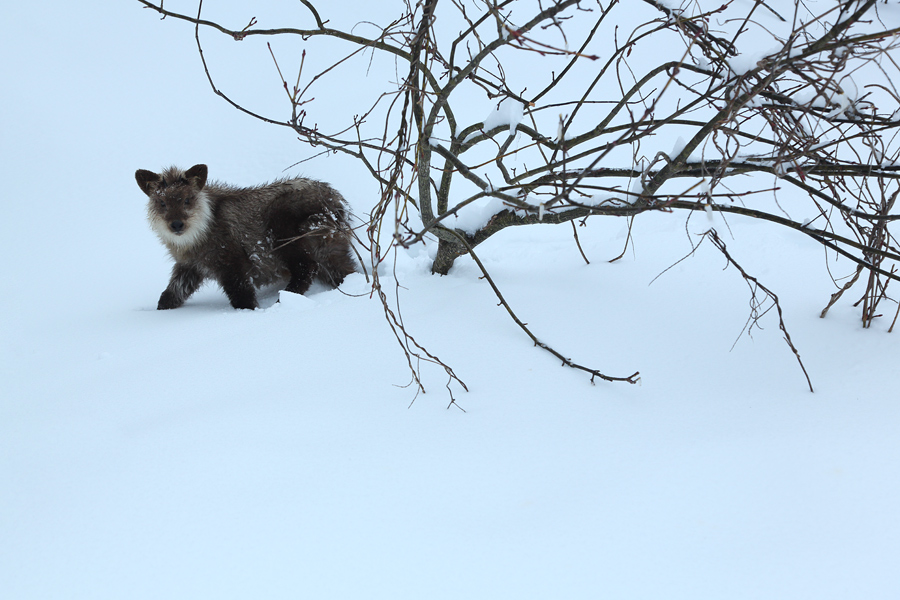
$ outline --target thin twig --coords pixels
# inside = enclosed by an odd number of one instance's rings
[[[757,288],[763,291],[773,302],[777,310],[779,321],[779,326],[784,335],[784,339],[794,354],[806,379],[810,392],[814,392],[813,386],[797,349],[794,345],[788,332],[784,322],[782,309],[777,295],[761,283],[754,277],[750,275],[738,264],[728,252],[724,243],[719,237],[714,229],[711,229],[705,234],[722,253],[728,262],[736,268],[745,280],[751,286],[751,290]],[[755,321],[759,317],[751,314],[751,318]]]
[[[640,373],[636,372],[628,376],[620,377],[607,375],[597,370],[577,364],[537,338],[531,331],[526,324],[521,321],[512,309],[491,277],[489,273],[464,236],[457,234],[458,240],[467,250],[479,268],[484,278],[489,284],[497,297],[501,305],[505,308],[512,319],[529,337],[533,341],[534,345],[543,349],[562,361],[562,365],[591,374],[591,384],[597,378],[612,382],[618,381],[634,384],[640,382]]]

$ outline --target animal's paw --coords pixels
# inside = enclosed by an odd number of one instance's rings
[[[161,295],[159,299],[157,309],[162,310],[172,309],[180,307],[183,303],[174,293],[169,290],[165,290]]]
[[[230,299],[231,305],[236,309],[248,309],[253,310],[258,308],[258,303],[254,294],[231,294]]]

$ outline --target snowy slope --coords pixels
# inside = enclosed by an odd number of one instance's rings
[[[848,301],[817,317],[832,290],[819,249],[804,239],[754,223],[715,224],[744,267],[780,295],[789,329],[817,390],[812,395],[771,314],[752,338],[739,337],[749,312],[747,286],[711,246],[649,283],[690,250],[682,216],[650,215],[635,222],[636,248],[612,265],[624,242],[624,222],[595,220],[579,233],[591,265],[584,264],[566,227],[507,231],[483,245],[480,254],[515,310],[537,335],[573,359],[618,376],[641,370],[641,385],[592,383],[532,345],[504,313],[473,263],[462,258],[446,278],[430,276],[427,250],[417,249],[398,258],[404,320],[419,341],[453,367],[471,391],[451,387],[461,410],[450,407],[444,372],[422,364],[427,393],[415,397],[401,353],[361,274],[341,287],[276,304],[271,290],[261,311],[233,311],[221,291],[207,285],[179,311],[154,310],[168,278],[169,261],[145,222],[143,197],[133,180],[134,169],[207,162],[213,177],[247,185],[282,176],[283,169],[313,153],[290,134],[241,116],[210,92],[195,52],[191,28],[156,18],[133,2],[54,3],[44,11],[21,3],[6,12],[15,28],[1,38],[3,90],[1,166],[4,184],[0,277],[0,599],[312,598],[895,598],[900,592],[900,551],[897,339],[884,322],[863,332]],[[359,213],[368,209],[374,189],[340,157],[323,157],[289,171],[335,182]],[[248,90],[262,99],[278,92],[274,74],[270,90]]]

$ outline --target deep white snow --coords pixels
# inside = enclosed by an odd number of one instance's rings
[[[429,275],[429,247],[405,252],[383,276],[389,289],[398,277],[403,318],[416,339],[454,368],[470,390],[449,385],[462,411],[450,406],[444,371],[422,363],[427,394],[415,396],[402,355],[362,274],[350,277],[342,289],[298,297],[267,290],[261,311],[234,311],[218,288],[209,284],[177,311],[154,310],[171,264],[149,227],[133,171],[206,162],[213,178],[246,186],[282,176],[285,168],[316,153],[288,132],[239,114],[209,90],[189,26],[141,9],[137,2],[55,2],[43,6],[19,2],[4,8],[5,32],[0,38],[2,213],[0,243],[0,598],[14,600],[369,598],[879,599],[900,598],[900,387],[898,335],[886,333],[895,305],[870,330],[862,330],[849,297],[818,318],[833,289],[819,246],[795,233],[714,214],[712,223],[745,268],[781,296],[787,326],[817,389],[811,394],[771,312],[751,337],[739,337],[749,314],[747,285],[710,244],[649,283],[690,251],[684,213],[649,215],[634,222],[634,246],[615,264],[628,233],[625,220],[596,219],[578,233],[591,265],[584,264],[568,226],[507,230],[481,246],[479,253],[512,306],[539,337],[574,360],[618,376],[641,370],[641,385],[596,383],[536,348],[508,317],[471,260],[461,258],[447,278]],[[289,109],[264,41],[224,42],[208,32],[209,58],[225,87],[269,114]],[[374,189],[358,165],[329,155],[287,171],[334,182],[361,215],[374,203]],[[261,60],[257,81],[228,80],[244,54]],[[352,3],[359,20],[376,20],[369,3]],[[703,215],[691,217],[687,230],[703,231],[711,222]],[[358,85],[378,87],[375,73]],[[247,8],[233,22],[258,14]]]

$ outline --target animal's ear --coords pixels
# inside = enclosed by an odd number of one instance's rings
[[[140,189],[149,196],[155,191],[162,180],[161,175],[147,170],[140,169],[135,172],[135,178]]]
[[[185,172],[185,176],[189,182],[193,183],[197,188],[198,190],[202,190],[206,184],[208,169],[205,164],[199,164],[193,166]]]

